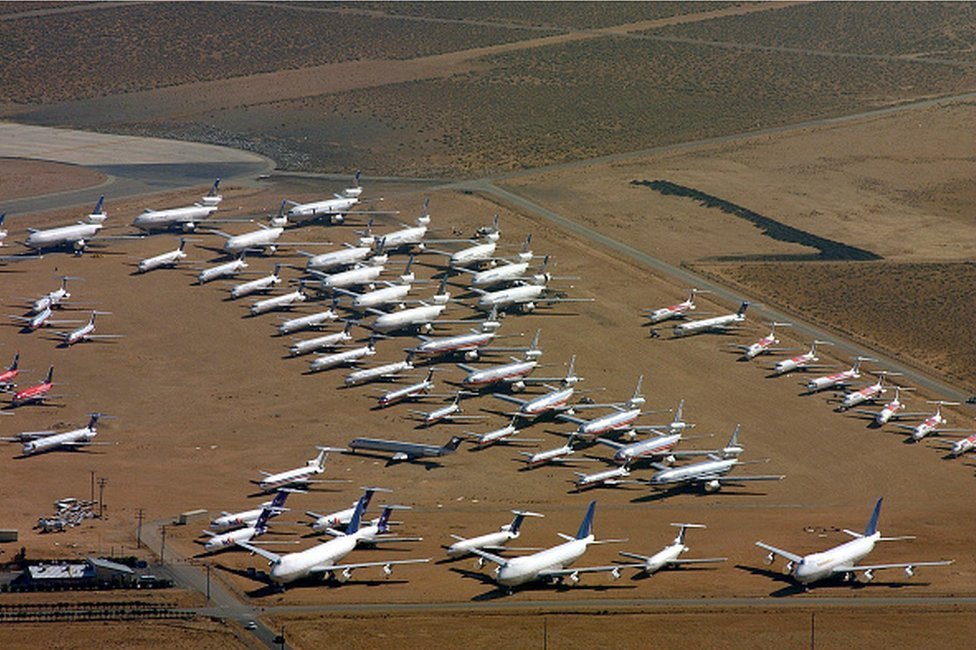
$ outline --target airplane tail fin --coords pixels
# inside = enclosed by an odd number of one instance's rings
[[[7,370],[10,371],[17,370],[19,365],[19,352],[20,351],[16,352],[10,365]]]
[[[255,528],[256,534],[261,534],[267,531],[267,521],[276,510],[281,510],[289,493],[283,490],[277,493],[271,503],[263,507],[255,524]]]
[[[681,422],[683,418],[683,411],[684,399],[680,400],[675,413],[674,423]]]
[[[527,358],[533,358],[539,350],[539,342],[541,334],[541,328],[537,330],[530,346],[526,353]]]
[[[101,414],[96,412],[90,414],[90,419],[86,427],[86,428],[90,430],[94,430],[101,415]]]
[[[91,214],[101,214],[103,210],[104,200],[105,198],[103,194],[98,200]]]
[[[216,197],[218,193],[219,189],[219,185],[222,178],[217,177],[212,186],[207,195],[207,196],[212,197]]]
[[[357,501],[357,503],[354,512],[346,530],[346,534],[349,535],[356,533],[359,529],[361,522],[363,513],[365,509],[365,495]]]
[[[54,366],[53,365],[49,367],[49,370],[44,381],[44,383],[52,383],[53,377]]]
[[[738,438],[741,426],[740,424],[737,424],[728,442],[727,449],[738,449],[739,445]]]
[[[593,522],[595,510],[596,502],[595,500],[591,501],[575,537],[577,539],[584,539],[592,534]]]
[[[361,170],[357,169],[354,175],[353,184],[356,188],[360,187]]]
[[[389,529],[389,520],[394,508],[393,506],[387,506],[383,508],[377,524],[377,529],[379,533],[386,533]]]
[[[569,386],[574,385],[578,380],[574,373],[574,369],[575,365],[576,355],[572,355],[568,366],[566,375],[563,380],[563,385]]]
[[[864,536],[868,537],[875,534],[877,531],[877,525],[883,500],[883,497],[879,497],[864,532]]]
[[[742,302],[737,312],[737,315],[740,316],[744,315],[750,304],[750,302],[748,301],[742,301]]]
[[[456,451],[463,439],[461,436],[453,436],[450,441],[443,446],[443,450],[452,452]]]
[[[327,453],[327,449],[320,449],[318,454],[316,458],[308,462],[309,466],[315,467],[320,470],[324,470],[325,458]]]
[[[428,373],[424,381],[428,383],[432,381],[434,373],[435,370],[433,366],[428,370]]]
[[[684,544],[686,532],[688,528],[705,528],[705,525],[700,524],[678,523],[672,523],[671,525],[679,528],[679,532],[674,541],[674,543],[679,544]]]
[[[515,516],[508,528],[509,532],[517,535],[526,516],[542,517],[543,515],[534,512],[526,511],[513,511]]]
[[[522,248],[522,253],[528,253],[530,249],[532,237],[531,232],[527,236]],[[0,219],[0,223],[2,223],[2,219]]]

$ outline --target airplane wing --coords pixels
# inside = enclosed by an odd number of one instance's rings
[[[481,549],[473,548],[469,551],[500,566],[506,566],[509,560]]]
[[[423,537],[407,537],[392,535],[387,536],[381,536],[366,540],[362,540],[360,543],[372,545],[384,543],[409,542],[418,542],[423,541]]]
[[[697,477],[696,480],[709,481],[716,480],[722,483],[734,483],[752,481],[782,480],[786,475],[753,475],[751,476],[727,476]]]
[[[58,433],[52,430],[50,431],[45,431],[23,432],[16,435],[17,436],[0,438],[0,440],[10,442],[21,442],[49,436]]]
[[[613,565],[586,567],[545,570],[539,572],[539,578],[560,577],[583,573],[594,573],[605,572],[612,573],[618,577],[621,568],[629,568],[629,565]]]
[[[507,402],[523,406],[527,403],[527,400],[523,400],[510,395],[499,393],[492,393],[492,396]]]
[[[253,553],[255,553],[267,559],[271,562],[277,562],[281,560],[280,556],[267,550],[243,541],[237,541],[237,545]]]
[[[764,549],[795,563],[801,562],[802,558],[801,556],[783,550],[764,543],[758,540],[755,545]]]
[[[569,415],[565,413],[557,413],[554,417],[559,420],[570,422],[578,425],[583,424],[587,422],[586,420]],[[567,433],[566,435],[571,435]]]
[[[336,571],[351,571],[359,568],[378,567],[388,567],[394,565],[425,563],[429,562],[430,558],[425,558],[421,559],[383,561],[332,565],[324,565],[312,568],[310,574],[318,574]]]
[[[871,565],[849,565],[835,568],[833,573],[840,573],[856,571],[870,571],[899,568],[912,568],[920,566],[943,566],[952,564],[954,560],[944,560],[942,561],[910,562],[902,563],[883,564]]]
[[[122,338],[126,335],[116,334],[91,334],[86,338],[93,339],[115,339]]]
[[[714,563],[727,561],[728,558],[724,557],[716,557],[714,558],[698,558],[676,559],[667,561],[667,565],[693,564],[698,563]]]

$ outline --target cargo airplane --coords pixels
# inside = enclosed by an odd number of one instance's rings
[[[705,525],[689,523],[672,523],[671,526],[678,527],[679,532],[675,539],[661,550],[651,556],[646,556],[629,552],[618,552],[621,556],[641,561],[639,564],[631,564],[623,565],[629,568],[636,568],[641,572],[637,575],[651,575],[662,569],[680,568],[682,565],[725,562],[727,557],[697,558],[681,558],[682,554],[687,552],[689,548],[685,543],[686,529],[691,528],[705,528]]]
[[[511,510],[515,516],[511,523],[502,525],[498,531],[469,538],[465,538],[457,535],[451,534],[455,542],[449,546],[445,547],[447,556],[453,559],[472,554],[473,549],[498,552],[525,549],[513,549],[505,546],[506,543],[519,538],[521,526],[526,517],[544,517],[544,515],[530,511],[518,510]]]

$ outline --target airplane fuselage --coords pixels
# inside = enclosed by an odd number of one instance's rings
[[[453,254],[449,260],[450,267],[460,267],[490,259],[494,254],[497,246],[496,242],[492,241],[491,242],[480,244],[464,249]]]
[[[207,206],[196,205],[163,210],[147,210],[137,216],[131,225],[147,232],[177,228],[187,232],[194,231],[197,221],[205,219],[218,210],[217,206]]]
[[[355,310],[363,310],[391,303],[398,303],[404,300],[409,293],[412,287],[410,284],[403,284],[385,287],[356,296],[351,303],[351,307]]]
[[[97,434],[96,430],[85,427],[81,429],[43,437],[28,441],[23,443],[22,454],[26,456],[52,450],[62,446],[68,446],[83,445],[90,442]]]
[[[815,392],[836,386],[852,379],[856,379],[860,377],[859,373],[852,369],[851,369],[825,376],[818,377],[806,383],[806,387],[809,392]]]
[[[279,584],[286,584],[311,575],[313,569],[319,569],[333,565],[337,563],[356,547],[358,539],[358,535],[349,535],[335,538],[306,550],[281,556],[280,561],[271,566],[270,577],[272,581]]]
[[[538,364],[534,359],[506,364],[483,370],[477,370],[469,373],[462,382],[464,386],[478,388],[501,382],[512,382],[523,379],[533,371]]]
[[[371,326],[377,332],[386,333],[410,327],[427,325],[438,318],[447,306],[435,304],[436,305],[425,305],[392,312],[378,316]]]
[[[426,340],[414,348],[415,354],[422,356],[432,356],[445,355],[460,352],[470,352],[488,344],[496,335],[492,332],[471,333]]]
[[[592,420],[579,425],[577,433],[580,437],[591,438],[595,436],[613,431],[628,429],[638,418],[641,412],[641,408],[634,408],[616,412]]]
[[[620,463],[627,463],[640,458],[649,458],[662,455],[671,451],[681,438],[680,434],[666,435],[668,436],[655,437],[634,443],[618,448],[614,455],[615,462]]]
[[[254,231],[230,237],[226,240],[222,249],[225,253],[229,254],[236,255],[245,250],[258,248],[262,249],[272,247],[284,231],[284,227],[274,227],[264,228]]]
[[[279,334],[283,335],[298,331],[305,329],[317,327],[329,321],[334,321],[338,319],[338,314],[332,309],[316,313],[287,320],[281,323],[278,328]]]
[[[271,311],[279,309],[286,309],[303,302],[307,301],[307,296],[300,290],[295,291],[257,301],[252,304],[249,309],[251,315],[259,315]]]
[[[298,341],[290,347],[289,351],[292,356],[300,356],[327,347],[332,347],[352,339],[351,335],[345,331],[342,331],[306,340]]]
[[[675,326],[673,331],[675,336],[681,336],[701,332],[724,329],[731,325],[745,321],[745,316],[741,314],[729,314],[700,320],[683,323]]]
[[[412,363],[408,361],[401,361],[355,371],[346,376],[344,383],[347,386],[354,386],[369,382],[377,379],[389,377],[401,372],[408,371],[414,368]]]
[[[526,402],[519,408],[518,412],[519,416],[536,417],[547,412],[561,409],[567,406],[574,393],[574,387],[569,387],[556,390]]]
[[[628,467],[618,467],[590,474],[580,474],[575,482],[575,487],[577,491],[595,487],[602,485],[614,485],[619,479],[627,477],[630,473]]]
[[[198,275],[198,283],[203,284],[212,280],[235,275],[239,273],[249,265],[240,258],[202,270]]]
[[[384,265],[375,265],[371,266],[362,266],[323,277],[319,282],[320,287],[326,291],[341,288],[347,288],[371,283],[377,280],[384,270]]]
[[[83,250],[86,242],[102,229],[103,223],[79,223],[77,224],[42,230],[37,230],[29,234],[24,243],[27,247],[38,250],[61,247],[71,247],[78,251]]]
[[[819,553],[810,554],[802,557],[800,562],[794,565],[791,574],[793,578],[802,584],[809,584],[830,577],[836,573],[835,569],[855,565],[872,551],[880,536],[880,532],[876,532],[872,535],[854,539],[838,546]]]
[[[385,407],[393,404],[397,402],[412,398],[428,392],[433,388],[433,382],[428,381],[424,381],[387,392],[379,396],[378,401],[378,406]]]
[[[503,309],[513,305],[530,305],[546,291],[546,285],[525,284],[493,292],[486,292],[479,297],[476,303],[476,308],[482,311],[489,311],[493,308]]]
[[[512,264],[507,264],[483,271],[477,273],[472,276],[471,286],[479,288],[483,288],[518,279],[524,276],[528,269],[528,263],[516,263]]]
[[[174,265],[187,257],[186,253],[181,249],[177,249],[172,251],[167,252],[141,260],[137,266],[137,270],[141,273],[145,273],[158,268]]]
[[[346,248],[331,252],[318,255],[308,258],[305,268],[323,271],[357,263],[369,257],[372,252],[372,248],[363,246],[357,247]]]
[[[683,317],[689,311],[695,309],[695,305],[690,301],[686,301],[681,303],[658,309],[653,311],[649,317],[650,323],[657,323],[674,318]]]
[[[802,368],[813,362],[817,361],[818,357],[812,353],[806,353],[776,363],[773,370],[777,374],[781,374]]]
[[[369,345],[333,354],[321,356],[310,362],[310,371],[313,372],[352,362],[365,357],[375,355],[375,349]]]
[[[575,539],[545,550],[530,555],[514,558],[508,561],[506,565],[499,568],[496,575],[496,580],[499,584],[511,587],[516,586],[540,579],[540,573],[547,570],[554,570],[563,569],[569,566],[584,554],[588,546],[595,539],[592,534],[582,539]]]
[[[27,388],[14,394],[11,402],[12,406],[18,406],[43,401],[53,386],[53,383],[45,382]]]
[[[306,466],[267,476],[258,483],[260,489],[267,492],[274,491],[282,487],[295,486],[303,487],[307,485],[310,478],[315,475],[323,472],[324,468],[317,466]]]
[[[716,460],[709,460],[691,464],[681,467],[662,470],[654,474],[649,481],[653,485],[659,485],[678,484],[698,479],[704,477],[721,476],[727,474],[739,461],[735,458]]]
[[[461,557],[470,553],[473,548],[481,549],[485,547],[492,547],[501,546],[509,541],[517,538],[520,533],[507,530],[501,530],[471,538],[457,541],[449,547],[446,552],[448,556],[452,558]]]
[[[251,281],[234,286],[230,290],[230,298],[235,299],[259,292],[268,290],[280,283],[281,281],[280,277],[274,273]]]
[[[569,444],[561,447],[539,452],[526,457],[526,464],[530,467],[534,467],[563,459],[575,453],[574,449]]]
[[[882,392],[882,385],[879,383],[852,392],[846,395],[843,399],[841,406],[844,410],[852,407],[877,398]]]

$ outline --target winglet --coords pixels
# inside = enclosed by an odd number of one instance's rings
[[[584,539],[592,534],[593,523],[596,501],[594,500],[590,502],[589,506],[576,535],[576,539]]]
[[[864,536],[868,537],[875,534],[877,531],[877,525],[883,500],[883,497],[879,497],[877,501],[870,519],[864,532]]]

